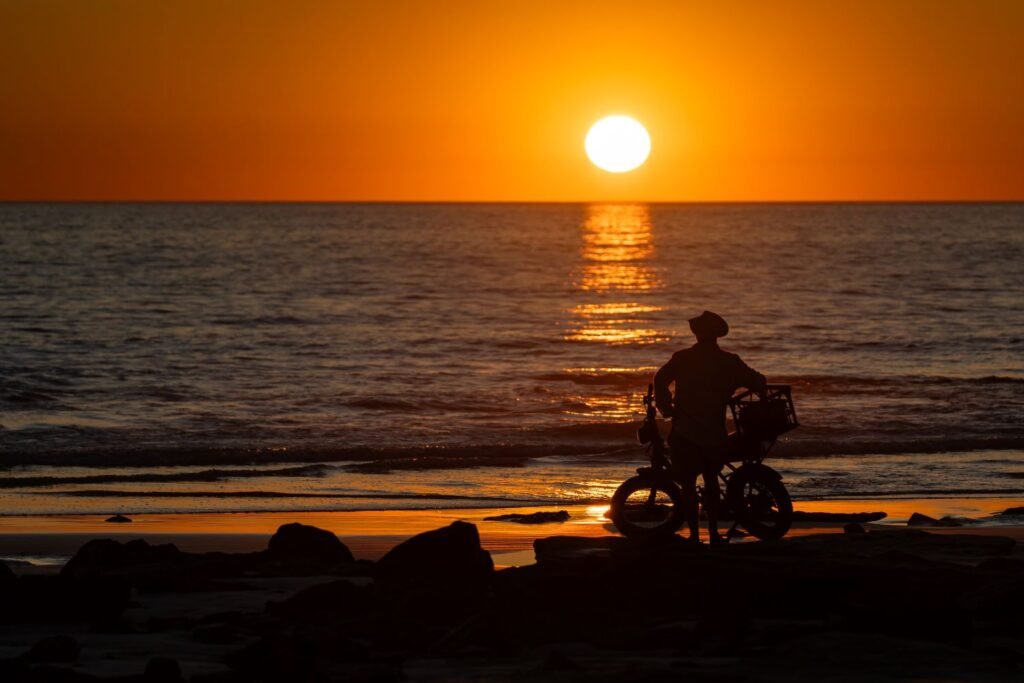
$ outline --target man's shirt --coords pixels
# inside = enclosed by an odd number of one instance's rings
[[[745,364],[738,355],[724,351],[716,343],[703,341],[676,353],[655,375],[655,391],[656,405],[662,413],[673,417],[673,430],[699,444],[720,443],[726,436],[725,408],[729,400],[739,387],[762,389],[766,383],[765,377]],[[669,388],[674,382],[675,394],[673,398]]]

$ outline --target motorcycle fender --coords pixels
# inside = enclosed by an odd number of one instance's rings
[[[743,476],[749,475],[770,480],[774,480],[779,481],[783,479],[782,475],[775,470],[765,465],[756,463],[748,463],[736,469],[730,476],[730,478],[738,475]]]

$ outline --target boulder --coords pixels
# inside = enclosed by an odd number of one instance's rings
[[[281,526],[269,541],[267,554],[271,559],[286,562],[313,562],[329,565],[354,562],[354,557],[349,549],[331,532],[312,526],[294,523]]]
[[[474,524],[457,520],[448,526],[424,532],[395,546],[377,562],[375,577],[378,585],[385,591],[407,593],[453,589],[461,593],[477,593],[485,589],[489,584],[495,569],[495,564],[489,553],[480,547],[480,536]]]
[[[879,521],[887,517],[887,513],[881,511],[877,512],[839,513],[794,511],[793,516],[793,522],[836,522],[863,523]]]
[[[1024,575],[1024,558],[1010,557],[993,557],[985,560],[978,565],[978,568],[984,570],[1017,573]]]
[[[484,518],[484,521],[502,521],[526,524],[561,523],[568,521],[570,518],[570,512],[563,510],[558,511],[540,511],[529,514],[513,513],[494,516]]]
[[[980,524],[980,521],[969,518],[953,516],[947,516],[937,519],[916,512],[912,514],[907,523],[908,526],[924,526],[947,527],[959,527],[974,524]]]
[[[270,616],[298,623],[332,624],[344,620],[365,615],[370,608],[372,590],[367,587],[360,587],[347,580],[339,580],[333,582],[311,586],[300,591],[283,602],[269,601],[266,606],[266,613]]]
[[[181,668],[177,660],[167,657],[154,657],[148,661],[144,669],[143,680],[146,683],[184,683],[184,678],[182,674]]]
[[[227,665],[241,674],[245,681],[311,681],[317,668],[318,651],[315,644],[305,638],[283,635],[268,635],[260,640],[227,655],[225,659]]]
[[[12,581],[16,579],[16,575],[10,568],[7,564],[0,560],[0,583],[7,581]]]
[[[131,584],[121,577],[23,576],[14,581],[0,583],[0,604],[4,605],[0,613],[0,622],[18,623],[58,621],[95,623],[114,619],[130,604]]]
[[[113,516],[106,519],[105,522],[110,523],[131,523],[133,520],[121,514],[117,514]]]
[[[1024,505],[1019,507],[1014,507],[1008,508],[999,515],[1006,516],[1024,516]]]
[[[141,539],[122,543],[109,539],[95,539],[82,546],[60,572],[61,576],[85,576],[120,575],[143,566],[164,566],[181,561],[186,556],[172,544],[152,545]]]
[[[920,513],[914,512],[907,521],[907,526],[936,526],[939,524],[939,520]]]
[[[67,635],[57,635],[44,638],[36,642],[24,656],[30,661],[41,663],[72,663],[78,660],[80,652],[80,645],[76,639]]]

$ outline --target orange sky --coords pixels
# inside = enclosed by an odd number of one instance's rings
[[[595,2],[448,0],[444,2],[198,1],[0,0],[0,199],[511,200],[537,201],[644,200],[677,201],[758,200],[1024,199],[1024,1],[951,0],[863,2]],[[592,168],[582,149],[588,125],[609,112],[631,114],[649,127],[654,147],[645,167],[623,176]]]

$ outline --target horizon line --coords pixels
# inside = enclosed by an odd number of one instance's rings
[[[473,205],[484,204],[531,205],[581,205],[604,204],[723,205],[764,205],[873,204],[906,204],[911,205],[934,204],[1024,204],[1023,197],[1006,199],[793,199],[763,200],[598,200],[485,200],[405,199],[230,199],[0,199],[0,205],[13,204],[353,204],[402,204]]]

